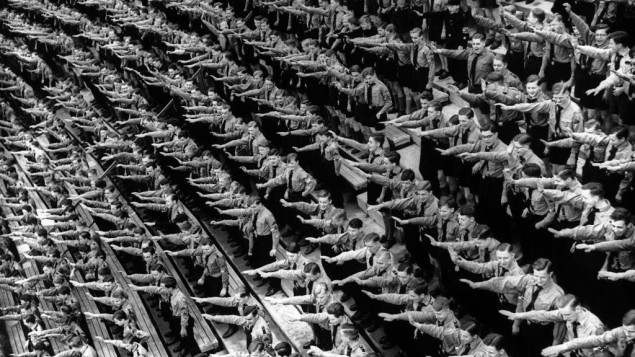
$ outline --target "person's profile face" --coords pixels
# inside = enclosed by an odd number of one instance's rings
[[[621,46],[615,43],[616,42],[612,39],[610,39],[609,42],[609,49],[614,53],[618,52]]]
[[[377,150],[377,149],[379,146],[377,142],[373,137],[370,137],[367,143],[367,146],[368,150],[372,152],[373,151]]]
[[[624,329],[626,339],[630,341],[634,339],[635,339],[635,325],[623,325],[623,331]]]
[[[515,153],[517,157],[522,157],[528,153],[530,149],[530,146],[528,145],[523,145],[517,142],[513,142],[513,146],[514,152]]]

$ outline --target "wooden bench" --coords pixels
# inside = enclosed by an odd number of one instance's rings
[[[194,338],[202,352],[209,352],[218,349],[219,344],[215,334],[209,327],[200,312],[195,302],[186,294],[188,303],[194,323]],[[166,269],[171,276],[178,277],[178,273],[159,245],[157,247],[157,253],[161,258]],[[105,171],[91,155],[85,154],[89,160],[89,166],[97,170],[98,174],[102,175]],[[140,227],[145,229],[148,234],[152,234],[138,216],[135,213],[130,219]],[[110,246],[104,244],[102,248],[106,251],[107,255],[111,257],[117,257]],[[81,142],[76,134],[67,124],[66,128],[68,133],[80,142]],[[182,291],[188,291],[185,285],[181,279],[177,279],[177,284]],[[117,275],[118,281],[126,282],[130,281],[125,277],[117,272],[112,272]],[[112,259],[112,263],[117,266],[117,270],[125,271],[117,259]],[[157,341],[156,345],[163,345],[160,341],[160,337],[156,332],[151,337]],[[92,216],[84,211],[83,216],[92,222]],[[106,175],[103,179],[110,185],[116,187]],[[64,116],[68,116],[68,113],[58,111],[58,115]],[[148,317],[147,312],[143,311],[138,315]],[[138,307],[143,306],[140,300],[137,300]],[[164,352],[156,355],[159,356],[169,352]],[[151,321],[146,320],[146,322],[152,326]],[[138,294],[131,294],[135,296],[140,299]],[[126,285],[124,290],[130,290]],[[125,291],[129,293],[132,291]],[[153,328],[150,333],[155,329]]]
[[[0,321],[0,323],[4,326],[8,339],[9,345],[13,354],[17,354],[26,352],[30,352],[25,348],[27,341],[27,337],[25,334],[21,321]],[[4,308],[5,307],[13,306],[19,304],[14,299],[14,295],[7,291],[0,290],[0,307]]]
[[[259,303],[261,309],[267,312],[266,317],[274,334],[278,341],[285,341],[291,344],[295,350],[300,351],[302,344],[292,340],[283,329],[275,328],[281,325],[277,318],[276,314],[272,313],[262,301],[258,295],[254,296]],[[220,245],[216,239],[212,239],[217,243],[217,247],[224,255],[227,262],[230,281],[229,290],[233,293],[235,293],[237,288],[251,285],[248,281],[242,277],[229,255],[221,244]],[[196,217],[185,205],[181,204],[189,219],[196,222],[204,228],[206,232],[210,237],[214,237],[208,229],[207,225]],[[244,346],[244,341],[241,337],[240,341],[241,347]],[[251,288],[255,288],[253,285]]]
[[[405,147],[411,144],[412,141],[410,135],[407,134],[400,130],[396,127],[392,125],[387,125],[383,132],[390,145],[395,150]]]
[[[350,185],[356,193],[365,190],[367,186],[367,179],[361,175],[360,170],[356,168],[351,166],[343,160],[340,169],[340,176],[346,180]]]
[[[95,302],[87,299],[85,294],[89,290],[82,288],[75,288],[76,292],[75,296],[80,304],[82,310],[97,313],[99,312]],[[110,336],[110,333],[105,325],[95,320],[86,320],[90,335],[103,337]],[[93,345],[98,352],[100,356],[109,357],[116,357],[117,354],[113,346],[104,343],[100,341],[94,340]],[[30,183],[30,179],[26,174],[25,165],[25,158],[16,156],[16,161],[20,170],[18,170],[18,175],[25,184]],[[47,208],[40,196],[37,192],[29,191],[30,197],[37,203],[35,208],[42,209]],[[35,269],[35,264],[27,266],[29,275],[40,274],[36,267]],[[80,274],[76,273],[75,278],[78,282],[83,283],[84,281]],[[48,309],[53,309],[49,304]],[[56,341],[52,341],[55,347]],[[59,345],[57,349],[62,349]]]
[[[128,297],[128,299],[134,309],[136,320],[140,329],[150,334],[149,340],[147,342],[148,350],[153,356],[162,357],[168,357],[170,354],[163,345],[161,338],[142,301],[138,292],[133,291],[129,288],[130,280],[121,272],[125,271],[112,248],[107,244],[103,244],[101,247],[106,254],[106,261],[111,270],[113,276],[123,289]],[[76,210],[88,226],[92,226],[94,222],[92,215],[84,209],[78,207]],[[67,190],[72,194],[77,192],[69,185],[66,185]]]
[[[186,298],[194,324],[194,330],[195,334],[194,338],[202,352],[208,352],[213,351],[219,348],[219,342],[214,333],[210,328],[206,321],[202,316],[199,308],[193,300],[186,293]],[[159,245],[156,245],[156,253],[162,258],[162,262],[170,275],[176,278],[179,274],[172,262]],[[103,174],[104,170],[94,158],[90,155],[86,154],[89,161],[89,166],[97,170],[98,174]],[[143,221],[139,218],[137,214],[133,214],[130,218],[132,222],[145,229],[148,234],[153,235]],[[181,279],[177,279],[177,286],[184,292],[190,291]],[[115,186],[109,178],[105,175],[104,179],[107,184]],[[72,135],[77,138],[76,134],[69,130]]]
[[[2,323],[8,338],[11,350],[13,354],[23,353],[28,351],[25,347],[27,339],[21,321],[4,321]],[[4,308],[17,305],[18,303],[11,292],[4,290],[0,290],[0,307]],[[0,192],[6,196],[7,192],[4,182],[0,179]],[[0,209],[1,209],[5,216],[13,214],[10,209],[3,205]],[[13,221],[10,225],[11,229],[18,226]]]

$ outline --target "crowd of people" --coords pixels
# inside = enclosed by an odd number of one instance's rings
[[[180,356],[206,354],[196,339],[196,313],[215,326],[229,326],[217,335],[222,342],[243,329],[246,338],[236,356],[363,356],[397,350],[408,356],[635,356],[635,264],[633,116],[635,33],[628,23],[635,18],[634,1],[555,1],[549,12],[536,5],[501,5],[498,1],[334,0],[181,2],[101,0],[0,0],[1,200],[0,290],[8,292],[19,304],[2,304],[0,321],[19,321],[26,336],[25,351],[11,351],[16,356],[98,356],[97,346],[111,345],[134,356],[153,356],[159,342]],[[277,336],[269,312],[280,305],[296,305],[301,313],[289,318],[311,327],[311,341],[284,341]],[[168,331],[155,332],[130,294],[142,293]],[[419,158],[403,155],[395,131],[416,139]],[[250,267],[240,273],[245,286],[231,287],[230,271],[241,261]],[[92,332],[88,320],[106,320],[111,337]],[[251,289],[267,285],[266,293],[257,296]],[[99,311],[86,310],[86,295]],[[183,289],[182,280],[191,281],[194,289]],[[386,333],[379,339],[372,334],[380,328]],[[211,311],[192,308],[191,300]],[[359,178],[364,182],[358,206]]]

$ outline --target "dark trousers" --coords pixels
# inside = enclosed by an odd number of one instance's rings
[[[212,297],[219,296],[222,289],[222,276],[216,277],[207,275],[204,277],[203,292],[204,297]]]
[[[548,139],[549,125],[540,126],[534,125],[530,125],[526,132],[532,136],[531,148],[534,153],[540,157],[544,157],[544,153],[545,145],[539,140],[541,139],[547,141]]]
[[[544,229],[537,230],[534,225],[542,220],[546,217],[544,216],[529,214],[522,222],[522,229],[521,242],[524,262],[531,262],[538,258],[551,258],[551,251],[549,242],[551,238],[548,231]]]
[[[543,349],[551,345],[553,340],[553,324],[543,325],[531,323],[525,321],[521,324],[520,331],[520,335],[523,343],[523,347],[521,356],[531,357],[540,356]]]
[[[330,329],[325,329],[317,324],[311,324],[311,327],[315,336],[316,344],[319,348],[325,351],[333,350],[333,343]]]
[[[187,351],[189,351],[191,355],[195,355],[198,351],[197,344],[194,338],[193,326],[194,322],[193,318],[190,316],[186,330],[188,335],[184,337],[180,337],[181,324],[180,323],[180,317],[176,316],[172,316],[170,320],[170,328],[174,336],[179,336],[180,340],[180,346]]]
[[[252,268],[256,269],[273,262],[276,260],[275,257],[271,257],[270,254],[273,244],[273,239],[271,234],[265,236],[261,236],[255,235],[253,245]],[[269,282],[271,281],[278,280],[280,279],[265,279]]]
[[[378,130],[382,130],[385,129],[385,125],[383,123],[388,119],[386,113],[383,113],[378,119],[377,116],[378,112],[382,109],[379,107],[368,107],[367,117],[365,119],[362,124],[369,127],[373,127]]]
[[[478,219],[482,223],[487,225],[492,231],[494,237],[504,242],[508,239],[505,233],[507,226],[504,222],[507,222],[507,216],[501,204],[501,200],[503,185],[503,178],[489,177],[490,176],[481,178],[478,194],[479,194],[479,202],[477,212],[480,212]]]
[[[253,245],[253,269],[259,268],[265,265],[275,261],[275,257],[271,257],[270,254],[273,244],[273,239],[271,234],[262,236],[255,235]]]
[[[520,130],[516,122],[510,120],[499,124],[498,130],[499,134],[499,139],[505,143],[505,144],[509,144],[516,135],[520,133]]]

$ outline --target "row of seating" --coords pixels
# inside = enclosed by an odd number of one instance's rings
[[[195,337],[202,351],[216,350],[219,344],[215,336],[210,330],[206,322],[199,313],[194,315],[195,321]],[[233,353],[244,350],[244,344],[239,334],[231,338],[223,340],[223,344],[229,353]],[[234,269],[230,269],[230,293],[235,293],[244,283]],[[168,257],[164,255],[160,247],[156,250],[163,256],[166,267],[169,273],[173,276],[182,276],[183,274],[173,265]],[[187,288],[183,282],[188,280],[183,279],[178,281],[182,290],[192,292],[193,290],[193,282]],[[152,234],[139,218],[136,214],[132,220],[138,225],[145,228],[148,234]],[[116,269],[122,268],[120,263],[115,258],[108,262]],[[108,245],[104,244],[103,247],[106,253],[111,257],[115,257],[114,253]],[[68,118],[68,113],[63,110],[58,110],[57,115],[64,119]],[[92,223],[92,217],[85,212],[82,212],[82,216],[87,219],[89,224]],[[70,133],[78,139],[78,132],[67,126]],[[103,168],[99,167],[96,161],[90,163],[98,168],[98,173],[103,174]],[[129,282],[125,277],[118,274],[117,279],[119,281]],[[198,308],[192,300],[190,301],[191,307],[198,312]],[[103,177],[108,184],[112,184],[108,177]],[[218,332],[218,323],[212,323]],[[278,340],[288,340],[287,338],[279,337]],[[109,126],[115,133],[117,131],[109,125]],[[157,336],[154,342],[159,341]],[[151,338],[155,338],[155,333]],[[281,328],[277,331],[283,331]]]
[[[88,289],[83,288],[77,288],[76,298],[84,311],[95,313],[100,312],[95,302],[87,298]],[[92,336],[110,336],[110,333],[104,323],[97,320],[88,320],[87,324],[89,331],[86,331]],[[26,158],[19,156],[15,156],[19,169],[18,173],[21,181],[34,186],[28,174],[25,165]],[[118,356],[113,346],[105,344],[99,341],[95,341],[95,347],[103,356],[112,357]],[[50,208],[50,204],[45,203],[43,198],[35,191],[31,191],[29,194],[35,205],[34,209],[39,210]],[[30,277],[41,274],[42,272],[33,261],[28,261],[23,264],[24,272]],[[17,248],[21,255],[20,260],[25,260],[24,254],[31,249],[25,244],[18,244]],[[52,303],[42,301],[40,304],[42,309],[51,311],[56,310]],[[60,352],[66,349],[58,342],[54,340],[50,342],[52,343],[53,351]],[[82,276],[77,272],[73,278],[77,281],[81,283],[85,282]],[[74,256],[66,254],[67,258],[72,262],[75,262]],[[61,253],[65,253],[64,248],[60,247]]]

